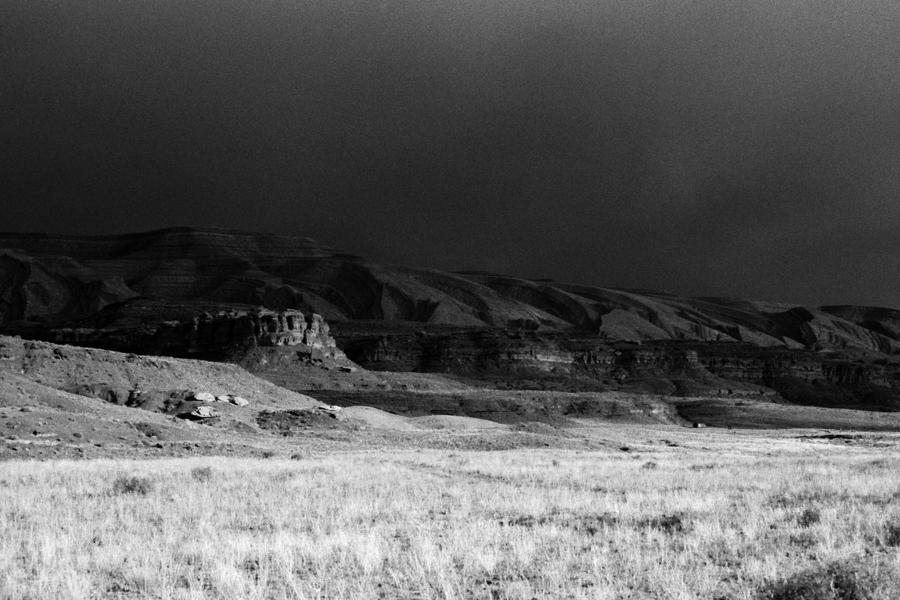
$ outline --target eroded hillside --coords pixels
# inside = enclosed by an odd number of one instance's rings
[[[900,409],[900,312],[884,308],[844,306],[809,307],[735,299],[696,298],[523,279],[480,272],[454,273],[387,265],[338,252],[301,237],[181,228],[118,236],[94,237],[0,234],[0,326],[4,332],[33,339],[144,354],[230,361],[290,389],[365,393],[391,390],[445,392],[454,388],[547,390],[566,393],[625,392],[671,396],[752,397],[804,405],[884,411]],[[401,373],[445,373],[452,377],[441,381]]]
[[[806,307],[732,299],[700,299],[522,279],[483,273],[453,273],[378,264],[360,257],[338,253],[307,238],[181,228],[118,236],[90,237],[0,234],[0,321],[6,328],[39,324],[43,326],[71,326],[86,318],[114,320],[134,302],[144,311],[169,305],[261,306],[273,310],[295,309],[316,313],[331,321],[366,320],[522,330],[577,331],[613,341],[659,341],[746,342],[754,345],[813,349],[859,349],[892,354],[900,348],[900,313],[892,310],[855,307]]]

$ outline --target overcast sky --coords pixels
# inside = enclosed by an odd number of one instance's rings
[[[584,0],[414,0],[72,1],[2,0],[0,9],[0,230],[114,234],[182,224],[308,235],[334,247],[382,261],[447,269],[476,269],[615,287],[653,288],[691,295],[731,295],[812,303],[900,304],[900,2],[885,1]]]

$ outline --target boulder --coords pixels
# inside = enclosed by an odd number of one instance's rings
[[[230,403],[240,407],[244,407],[249,405],[249,401],[239,396],[229,396],[229,401]]]
[[[212,393],[208,392],[196,392],[193,394],[193,398],[198,401],[205,402],[216,402],[216,397]]]
[[[190,416],[197,418],[204,419],[213,418],[219,416],[211,407],[207,406],[199,406],[190,411]]]

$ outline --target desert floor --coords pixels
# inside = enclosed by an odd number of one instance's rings
[[[900,593],[900,434],[692,430],[672,426],[586,425],[575,433],[593,441],[590,447],[522,448],[483,450],[394,446],[326,449],[298,440],[265,458],[184,457],[151,459],[13,460],[0,463],[0,598],[272,598],[598,598],[842,600],[896,599]],[[493,435],[492,431],[474,431],[471,448]]]

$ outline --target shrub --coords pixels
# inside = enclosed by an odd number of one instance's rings
[[[148,437],[161,437],[164,433],[161,427],[151,423],[139,422],[133,424],[134,428],[138,431],[144,435]]]
[[[697,471],[712,470],[716,468],[716,464],[710,464],[695,464],[688,467],[691,471]]]
[[[782,579],[764,584],[757,592],[757,600],[871,600],[875,598],[876,582],[866,572],[862,572],[851,565],[842,563],[832,563],[832,564],[813,568],[799,572]]]
[[[801,527],[805,528],[817,523],[821,520],[821,512],[816,508],[807,508],[798,516],[797,521],[800,526]]]
[[[895,547],[900,546],[900,522],[896,519],[886,524],[885,528],[884,543],[888,546]]]
[[[130,476],[119,476],[114,480],[112,490],[113,494],[118,495],[130,494],[141,495],[146,495],[152,491],[153,487],[152,481],[148,478],[144,477]]]
[[[682,532],[685,528],[685,524],[680,515],[676,514],[668,514],[657,517],[650,518],[642,520],[637,523],[641,528],[657,529],[665,533],[670,534]]]
[[[819,542],[817,536],[807,531],[803,531],[789,536],[789,540],[790,544],[804,549],[814,548]]]
[[[211,467],[207,466],[205,467],[197,467],[191,470],[191,474],[192,478],[200,482],[204,483],[210,480],[212,476],[212,471]]]
[[[842,496],[835,492],[827,490],[805,489],[804,490],[775,494],[768,499],[768,506],[775,508],[793,508],[802,505],[808,506],[825,503],[845,500],[847,496]]]

